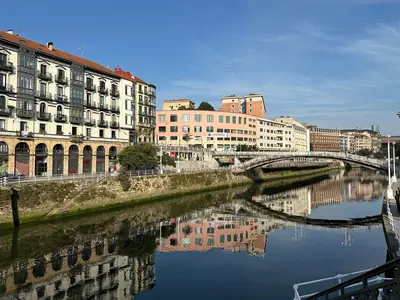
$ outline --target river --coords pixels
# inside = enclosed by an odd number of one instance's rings
[[[262,184],[200,194],[94,215],[45,224],[25,226],[13,231],[0,231],[0,299],[138,299],[142,300],[171,299],[294,299],[293,284],[375,267],[386,260],[386,244],[381,223],[365,227],[330,228],[298,224],[250,209],[256,204],[290,215],[327,219],[345,219],[381,214],[382,193],[386,185],[384,176],[368,170],[355,169],[348,172],[341,171],[296,183],[290,182],[277,187]],[[318,291],[337,282],[330,282],[301,288],[300,294]]]

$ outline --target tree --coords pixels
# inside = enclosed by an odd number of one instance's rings
[[[182,105],[178,107],[178,110],[188,110],[188,108]]]
[[[210,104],[211,103],[205,102],[204,101],[200,103],[197,109],[198,110],[214,111],[215,111],[214,107]]]
[[[363,156],[372,156],[374,154],[372,150],[368,149],[361,149],[355,153],[358,155]]]
[[[127,171],[130,170],[144,169],[149,168],[153,168],[158,165],[157,152],[157,147],[151,144],[144,143],[137,145],[129,146],[125,148],[119,153],[118,157],[118,161],[122,168]]]
[[[167,153],[163,153],[162,160],[162,165],[166,166],[167,165],[175,167],[176,165],[176,164],[173,158],[170,157]]]
[[[256,145],[238,145],[240,146],[236,146],[236,151],[241,151],[245,152],[258,151],[258,149]]]

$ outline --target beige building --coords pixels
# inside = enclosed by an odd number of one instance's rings
[[[115,169],[117,152],[134,141],[138,107],[133,99],[141,94],[148,96],[148,106],[152,108],[144,126],[153,130],[150,140],[154,140],[155,116],[155,87],[144,83],[136,84],[135,80],[127,80],[115,72],[92,61],[58,50],[51,41],[44,45],[16,35],[12,31],[6,32],[0,31],[0,169],[8,172],[27,176],[38,175],[54,175],[80,173],[107,172]],[[154,94],[152,101],[149,92]]]
[[[293,125],[281,122],[274,121],[266,119],[258,118],[257,121],[257,147],[261,150],[284,151],[290,151],[294,150],[295,145],[294,140],[294,130]]]
[[[224,112],[241,113],[248,114],[254,116],[258,118],[266,118],[266,107],[264,101],[263,95],[259,94],[251,93],[249,95],[242,98],[235,95],[225,96],[221,99],[222,106],[220,110]]]
[[[289,124],[293,126],[293,143],[294,145],[293,150],[298,151],[309,151],[309,146],[310,142],[309,139],[309,135],[307,131],[307,127],[292,117],[290,116],[286,116],[288,117],[280,116],[282,117],[272,119],[275,120],[273,121]]]
[[[195,103],[189,99],[181,98],[182,99],[172,100],[165,100],[163,103],[163,110],[178,110],[178,109],[183,107],[186,109],[194,109],[195,107]]]

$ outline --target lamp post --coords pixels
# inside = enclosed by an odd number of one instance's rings
[[[163,153],[162,146],[160,146],[160,159],[159,163],[160,167],[160,174],[163,174],[163,168],[162,161]]]
[[[396,168],[395,166],[396,162],[395,149],[395,142],[393,142],[393,172],[392,181],[393,183],[397,182],[396,172]]]
[[[178,135],[178,154],[177,169],[177,173],[180,173],[180,135]]]
[[[391,185],[391,179],[390,162],[390,135],[388,135],[388,143],[387,141],[388,149],[388,182],[387,195],[387,199],[390,200],[394,199],[393,191]]]

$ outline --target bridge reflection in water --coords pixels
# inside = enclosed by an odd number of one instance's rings
[[[56,251],[48,252],[38,242],[37,249],[32,249],[32,258],[13,260],[0,271],[0,299],[131,299],[138,294],[152,289],[156,283],[156,252],[208,251],[212,249],[221,249],[231,252],[247,252],[249,256],[265,257],[268,233],[283,228],[294,227],[292,241],[296,242],[304,238],[307,225],[298,225],[292,222],[276,219],[268,215],[254,215],[249,208],[249,200],[256,201],[266,206],[290,214],[302,216],[309,216],[312,209],[319,206],[352,201],[367,200],[377,198],[384,183],[366,178],[362,181],[343,181],[342,175],[334,175],[330,180],[318,182],[306,187],[294,188],[290,186],[285,190],[271,194],[271,189],[262,190],[256,195],[251,195],[249,199],[232,200],[246,194],[244,190],[225,193],[225,199],[221,201],[212,200],[213,204],[201,209],[187,209],[185,213],[164,215],[156,205],[134,210],[128,220],[121,217],[99,224],[95,221],[87,227],[75,227],[71,244],[60,247]],[[349,246],[356,241],[351,236],[351,228],[338,228],[333,230],[342,231],[344,236],[343,245]],[[145,223],[137,222],[145,209],[152,221]],[[0,266],[4,265],[4,258],[0,258]],[[318,231],[326,228],[312,226]],[[53,245],[53,250],[59,246]]]

